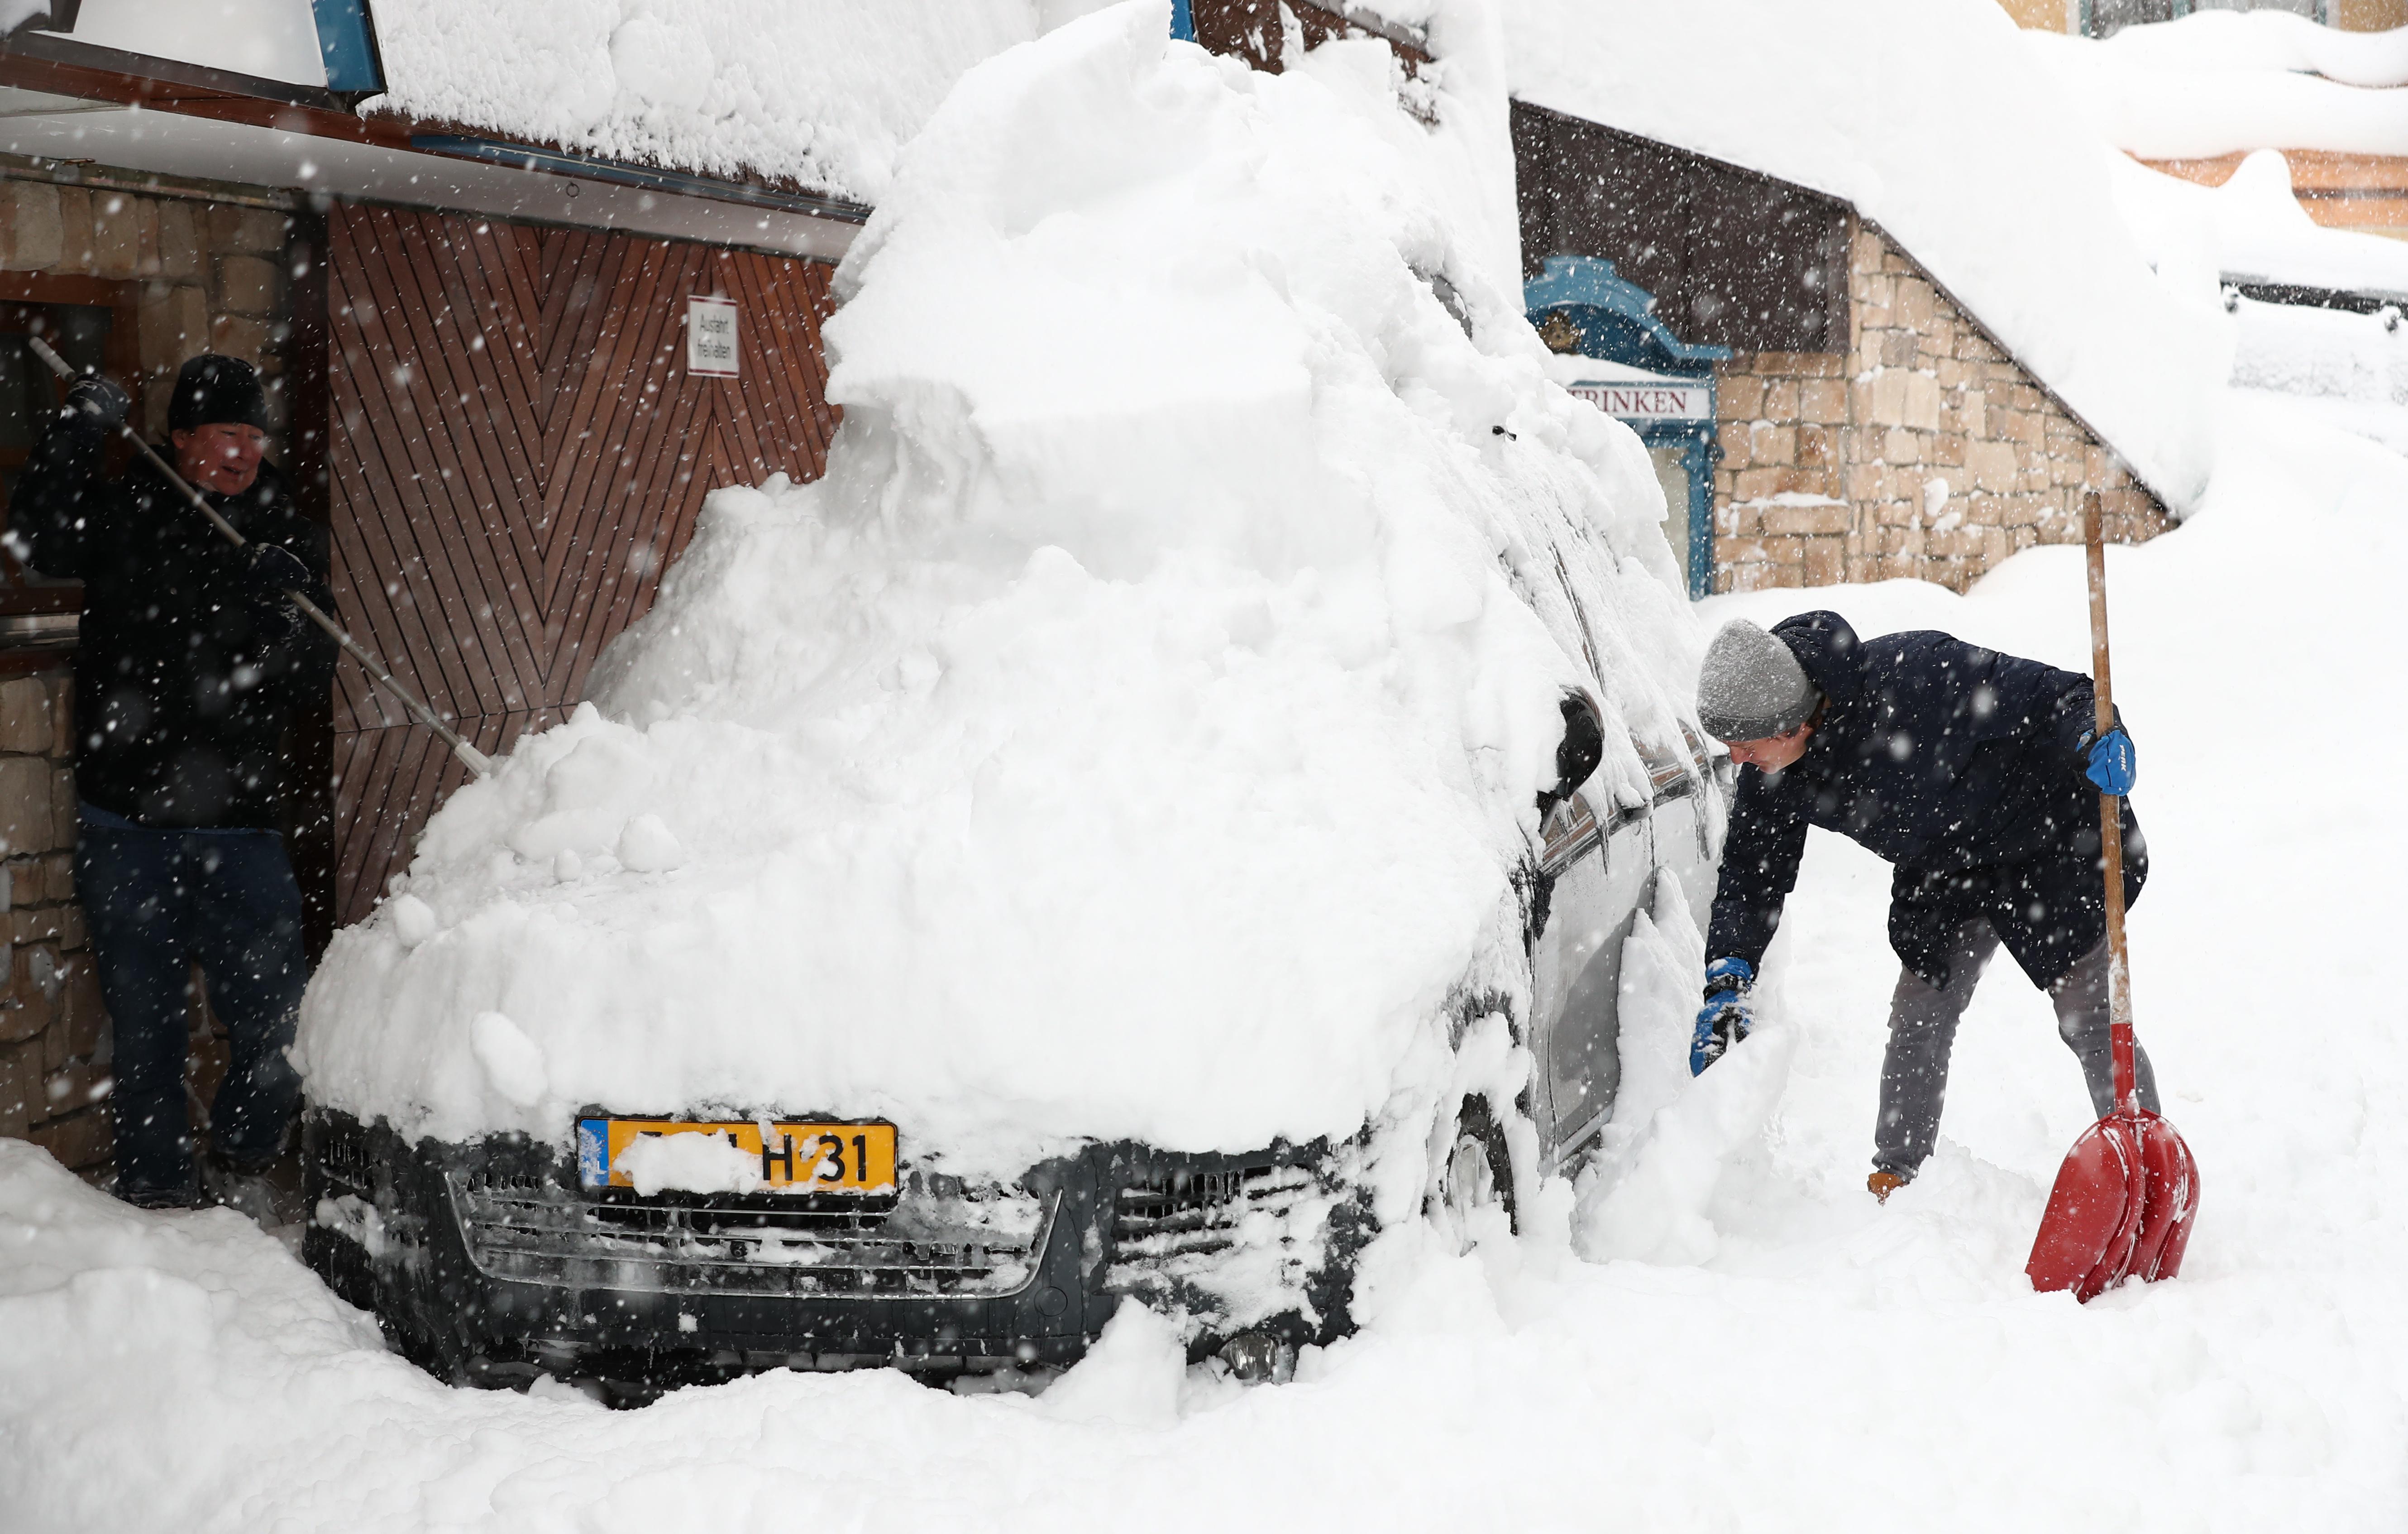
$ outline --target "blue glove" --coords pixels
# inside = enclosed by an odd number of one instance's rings
[[[2100,736],[2085,738],[2084,745],[2086,754],[2086,775],[2103,794],[2118,796],[2128,796],[2136,781],[2137,766],[2135,747],[2128,735],[2119,724]]]
[[[1713,961],[1706,969],[1705,1004],[1697,1015],[1690,1057],[1692,1076],[1699,1075],[1738,1042],[1746,1039],[1753,1024],[1752,1010],[1745,997],[1755,979],[1752,966],[1742,959],[1728,957]]]

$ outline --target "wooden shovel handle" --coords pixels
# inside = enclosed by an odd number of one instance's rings
[[[2107,940],[2110,950],[2111,1048],[2117,1111],[2127,1115],[2137,1111],[2135,1049],[2125,928],[2125,889],[2119,796],[2100,794],[2100,824]],[[2100,495],[2095,491],[2085,491],[2083,509],[2094,670],[2096,736],[2102,738],[2114,725],[2105,581],[2105,566]]]

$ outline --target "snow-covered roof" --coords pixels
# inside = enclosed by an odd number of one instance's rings
[[[2024,35],[2026,48],[2066,81],[2076,103],[2115,146],[2146,159],[2205,158],[2265,148],[2408,154],[2408,91],[2386,89],[2408,85],[2408,29],[2381,33],[2344,33],[2288,13],[2205,11],[2173,22],[2125,29],[2102,41],[2032,31]]]
[[[2109,153],[1992,0],[1866,0],[1845,7],[1796,5],[1795,0],[1521,0],[1505,10],[1509,66],[1513,93],[1527,101],[1759,171],[1845,199],[1885,230],[2180,513],[2203,493],[2213,455],[2207,394],[2222,381],[2220,344],[2213,329],[2158,282],[2119,218],[2109,182]]]
[[[2202,10],[2176,21],[2122,28],[2108,39],[2094,39],[2035,32],[2027,36],[2075,45],[2076,50],[2115,62],[2120,67],[2168,73],[2233,70],[2314,74],[2348,86],[2381,87],[2408,84],[2408,28],[2381,32],[2350,32],[2318,23],[2300,14],[2279,10]]]
[[[784,179],[861,202],[875,201],[889,186],[897,154],[969,66],[1039,33],[1049,0],[983,0],[972,6],[936,0],[377,0],[374,22],[389,89],[370,108],[595,155],[725,177]]]

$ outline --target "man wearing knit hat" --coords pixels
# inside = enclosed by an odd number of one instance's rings
[[[1709,933],[1704,1008],[1698,1016],[1691,1069],[1700,1072],[1748,1034],[1751,987],[1795,881],[1809,825],[1842,832],[1894,865],[1889,938],[1903,968],[1893,995],[1870,1190],[1883,1200],[1914,1176],[1935,1144],[1955,1030],[1981,973],[2002,944],[2050,1000],[2100,1115],[2113,1108],[2099,794],[2127,795],[2134,781],[2134,749],[2121,725],[2095,737],[2091,679],[1922,630],[1861,640],[1837,613],[1814,610],[1765,628],[1735,619],[1714,636],[1702,667],[1698,699],[1701,726],[1726,743],[1741,768]],[[2146,850],[2128,801],[2121,804],[2127,901],[2137,898],[2146,872]],[[2157,1110],[2154,1073],[2144,1053],[2135,1055],[2142,1105]]]
[[[39,572],[85,582],[76,673],[77,788],[81,804],[75,874],[112,1030],[112,1107],[119,1196],[145,1207],[187,1207],[204,1194],[259,1218],[270,1206],[265,1171],[279,1156],[298,1099],[298,1080],[286,1056],[307,973],[298,888],[278,827],[287,726],[294,713],[324,706],[335,659],[334,642],[298,616],[291,592],[330,608],[325,532],[298,513],[284,477],[265,459],[266,402],[254,370],[236,359],[204,354],[182,366],[171,398],[165,459],[251,542],[240,550],[226,541],[144,460],[115,484],[100,477],[103,447],[130,407],[124,391],[98,375],[79,380],[33,451],[9,499],[9,528]],[[196,1174],[186,1106],[186,989],[193,966],[203,970],[211,1008],[229,1031],[230,1067],[209,1111],[210,1152]]]

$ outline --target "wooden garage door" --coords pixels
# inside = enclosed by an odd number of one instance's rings
[[[334,586],[341,620],[487,753],[566,717],[602,646],[651,606],[662,570],[684,548],[703,496],[716,486],[821,474],[836,415],[826,404],[819,326],[828,306],[827,265],[690,244],[340,204],[330,213],[328,316]],[[337,920],[349,924],[368,912],[438,802],[466,776],[464,767],[345,659],[334,698],[335,878]],[[738,305],[739,375],[733,380],[688,375],[684,326],[688,297],[717,294]]]

